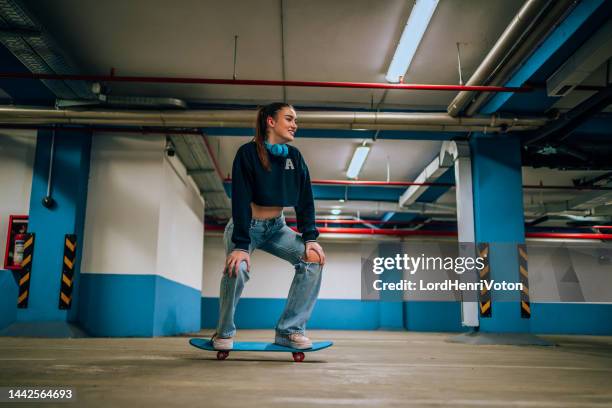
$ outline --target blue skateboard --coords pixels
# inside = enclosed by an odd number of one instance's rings
[[[193,346],[204,350],[217,351],[217,360],[225,360],[228,356],[230,351],[248,351],[271,352],[291,352],[295,362],[299,362],[303,361],[305,357],[304,353],[318,351],[329,347],[333,345],[332,341],[314,342],[312,348],[306,349],[298,349],[277,345],[272,343],[258,342],[234,342],[233,348],[230,350],[215,350],[210,339],[193,338],[188,342]]]

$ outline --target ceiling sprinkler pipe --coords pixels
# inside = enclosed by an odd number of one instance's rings
[[[388,226],[392,227],[399,226],[413,226],[417,225],[422,226],[425,222],[425,220],[417,221],[384,221],[380,220],[358,219],[353,218],[351,219],[318,218],[315,221],[316,224],[333,224],[354,225],[358,225],[367,224]],[[298,218],[286,218],[286,222],[291,223],[296,223]],[[430,221],[426,224],[446,224],[445,222],[437,221]]]
[[[372,229],[368,228],[344,228],[322,227],[317,230],[323,234],[367,235],[391,236],[395,237],[418,236],[443,237],[457,237],[457,231],[437,231],[415,230]],[[590,233],[542,233],[526,233],[525,238],[563,239],[588,240],[612,240],[612,234]],[[220,231],[224,230],[224,226],[220,225],[205,225],[205,231]],[[296,231],[297,227],[289,227]]]
[[[454,187],[454,183],[446,183],[424,182],[423,183],[417,182],[407,182],[385,181],[377,181],[355,180],[334,180],[315,179],[311,180],[311,184],[324,185],[341,185],[364,186],[398,187],[406,187],[415,185],[418,186],[427,186],[450,187]],[[226,179],[226,181],[231,181],[231,179]]]
[[[456,184],[452,183],[424,182],[409,182],[360,180],[311,179],[311,183],[314,185],[330,185],[365,186],[394,187],[426,186],[454,188]],[[584,186],[550,185],[523,185],[523,189],[530,190],[558,190],[581,191],[612,191],[612,187],[598,186]],[[222,181],[231,183],[232,179],[230,178],[226,178]]]
[[[0,78],[9,79],[67,80],[74,81],[109,82],[142,83],[202,84],[261,86],[283,86],[340,88],[363,89],[385,89],[431,91],[466,91],[489,92],[531,92],[531,87],[514,87],[467,85],[416,84],[395,84],[360,82],[318,81],[272,80],[259,80],[187,77],[157,77],[143,76],[91,75],[56,74],[30,73],[0,72]]]
[[[540,232],[536,233],[525,233],[526,238],[539,238],[562,239],[573,239],[596,240],[612,240],[612,234],[594,233],[547,233]]]

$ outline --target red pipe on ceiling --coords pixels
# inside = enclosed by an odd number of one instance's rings
[[[535,233],[527,233],[524,235],[528,238],[542,238],[565,239],[583,239],[606,240],[612,240],[612,234],[594,233],[550,233],[539,232]]]
[[[364,228],[327,228],[318,228],[320,233],[364,234],[400,236],[457,236],[457,232],[451,231],[428,231],[418,230],[414,231],[410,230],[383,230]],[[526,233],[525,238],[539,238],[562,239],[587,239],[608,240],[612,240],[612,234],[588,233]]]
[[[373,181],[349,180],[332,180],[315,179],[311,180],[311,184],[331,185],[348,185],[383,186],[399,186],[403,187],[414,186],[427,186],[450,187],[455,187],[455,183],[419,182]],[[559,186],[551,185],[547,186],[541,185],[524,185],[522,189],[547,189],[570,190],[612,190],[612,187],[588,186]],[[231,179],[226,179],[226,181],[231,181]]]
[[[446,183],[426,182],[420,183],[416,182],[378,181],[347,180],[334,180],[314,179],[310,181],[312,184],[329,185],[344,185],[367,186],[396,186],[405,187],[417,185],[420,186],[427,186],[454,187],[454,183]]]
[[[357,180],[312,179],[310,183],[321,185],[336,185],[359,186],[403,187],[416,186],[456,187],[454,183],[420,182],[375,181]],[[551,185],[547,186],[543,185],[524,185],[522,189],[544,189],[563,190],[598,191],[605,191],[612,190],[612,187],[590,186],[569,186]],[[231,183],[232,179],[228,177],[222,181]]]
[[[223,175],[222,175],[220,167],[214,155],[207,138],[205,135],[202,135],[203,140],[205,144],[207,151],[209,155],[210,156],[216,171],[221,181],[222,179],[223,181]]]
[[[318,219],[314,221],[318,224],[341,224],[352,225],[361,224],[384,225],[394,226],[399,225],[421,225],[425,222],[405,221],[398,221],[394,222],[390,221],[374,220],[364,220],[366,219],[359,220],[337,219]],[[286,222],[295,223],[297,222],[297,218],[286,218]],[[435,221],[431,221],[426,224],[439,224],[442,222]]]
[[[416,230],[402,230],[382,229],[360,228],[347,228],[325,227],[318,227],[320,233],[350,234],[384,235],[389,236],[443,236],[450,237],[457,236],[457,232],[451,231],[438,231]]]
[[[458,85],[416,84],[394,84],[359,82],[317,81],[260,80],[232,79],[211,78],[177,77],[133,76],[103,75],[50,74],[5,72],[0,74],[0,78],[13,79],[63,80],[78,80],[98,82],[156,83],[195,84],[247,85],[252,86],[285,86],[308,87],[352,88],[371,89],[423,90],[440,91],[468,91],[491,92],[529,92],[533,89],[529,87],[474,86]]]
[[[344,234],[355,235],[367,235],[404,236],[428,236],[457,237],[457,231],[440,231],[410,230],[375,229],[365,228],[341,228],[323,227],[318,229],[320,233]],[[536,233],[526,233],[525,238],[569,239],[600,240],[612,240],[612,234],[590,233],[547,233],[540,232]],[[210,225],[206,224],[204,230],[217,231],[223,231],[225,227],[222,225]],[[297,227],[289,227],[296,231]]]
[[[455,185],[451,183],[422,182],[424,183],[416,182],[378,181],[345,180],[334,180],[312,179],[310,184],[327,185],[337,185],[360,186],[373,186],[390,187],[427,186],[450,187],[454,187]],[[226,177],[223,182],[232,182],[232,178]]]
[[[425,223],[421,221],[393,221],[371,220],[364,219],[358,220],[350,219],[319,219],[315,220],[315,224],[334,224],[357,225],[361,224],[382,225],[392,226],[415,225],[424,225]],[[599,229],[612,229],[612,226],[595,225],[588,228]],[[447,222],[441,221],[431,221],[426,223],[427,225],[436,224],[444,224]],[[294,218],[286,218],[286,222],[291,223],[296,223],[298,219]]]
[[[202,135],[202,131],[197,129],[163,129],[151,127],[114,127],[92,126],[67,126],[59,124],[53,125],[33,125],[11,124],[0,124],[0,129],[36,130],[59,130],[73,132],[95,132],[104,133],[102,132],[112,133],[151,134],[175,134],[179,135],[184,134],[191,134]]]

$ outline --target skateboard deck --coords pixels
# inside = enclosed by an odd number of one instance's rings
[[[304,360],[304,353],[318,351],[329,347],[333,345],[332,341],[313,342],[312,348],[306,349],[297,349],[274,344],[275,343],[257,342],[234,342],[233,348],[230,350],[218,350],[214,349],[211,340],[206,338],[193,338],[188,342],[193,346],[204,350],[213,351],[217,351],[217,359],[222,360],[226,359],[228,356],[230,351],[247,351],[270,352],[291,352],[295,361],[300,362]]]

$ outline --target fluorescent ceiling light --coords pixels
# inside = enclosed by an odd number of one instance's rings
[[[408,69],[436,8],[439,0],[416,0],[401,37],[386,75],[386,80],[391,83],[400,83],[400,77],[404,76]]]
[[[350,163],[349,167],[347,171],[347,177],[351,179],[357,178],[366,159],[371,147],[364,145],[358,147],[355,151]]]

